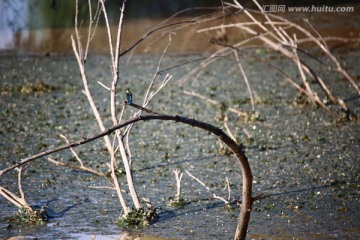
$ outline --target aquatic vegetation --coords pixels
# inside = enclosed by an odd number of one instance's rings
[[[24,207],[22,207],[18,209],[15,215],[10,220],[11,223],[20,224],[40,225],[46,224],[47,220],[47,218],[45,214],[45,210],[41,209],[42,210],[35,210]]]
[[[126,214],[123,215],[117,222],[118,225],[125,228],[137,227],[142,226],[146,226],[155,221],[156,221],[158,215],[156,213],[156,208],[150,208],[147,210],[142,209],[144,208],[140,208],[138,209],[133,209]]]
[[[186,200],[184,198],[180,197],[176,197],[175,199],[171,199],[169,202],[169,205],[175,207],[181,207],[185,206],[186,202]]]
[[[40,93],[44,93],[52,91],[57,89],[57,87],[45,84],[42,80],[39,80],[34,83],[28,83],[24,85],[17,88],[16,90],[22,94],[29,94],[36,93],[36,94]]]

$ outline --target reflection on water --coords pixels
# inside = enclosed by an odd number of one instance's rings
[[[111,235],[91,234],[84,234],[80,233],[78,234],[72,234],[72,238],[74,239],[83,240],[117,240],[115,239],[122,240],[171,240],[177,240],[173,238],[163,238],[154,236],[134,234],[130,235],[126,233],[117,235]],[[24,236],[16,236],[9,238],[10,239],[32,239],[32,237]]]
[[[53,0],[49,1],[37,0],[2,0],[0,3],[0,49],[18,49],[28,51],[47,51],[54,52],[69,51],[69,38],[73,31],[74,25],[75,5],[75,1],[71,0]],[[126,19],[143,19],[170,15],[186,8],[207,5],[207,6],[218,5],[219,1],[215,0],[209,1],[181,1],[160,0],[156,1],[145,1],[140,2],[128,1],[126,11]],[[106,6],[110,23],[116,24],[119,18],[119,9],[121,5],[121,1],[105,1]],[[89,18],[87,1],[79,1],[79,19],[81,19],[81,26],[86,26]],[[144,29],[143,25],[148,25],[145,20],[139,25],[135,25],[137,31],[141,33]],[[97,0],[91,0],[93,12],[97,10]],[[102,18],[99,23],[100,28],[105,25]]]
[[[144,235],[140,236],[139,234],[131,235],[125,233],[121,235],[106,235],[94,234],[90,235],[86,234],[72,234],[72,237],[77,239],[80,240],[112,240],[116,239],[123,240],[132,240],[130,239],[139,240],[176,240],[174,239],[157,237],[155,236]]]
[[[0,50],[13,50],[26,53],[32,52],[49,53],[71,53],[72,49],[70,38],[74,31],[74,23],[75,3],[71,0],[58,1],[54,0],[50,1],[32,0],[27,1],[19,0],[2,0],[0,4]],[[129,1],[126,11],[122,48],[123,51],[134,43],[147,32],[160,24],[165,19],[158,16],[164,16],[164,10],[168,15],[189,7],[204,6],[204,1],[173,1],[164,0],[153,2],[147,7],[139,8],[133,1]],[[176,35],[172,35],[172,44],[168,52],[176,53],[203,52],[216,50],[217,47],[209,42],[210,38],[223,34],[215,31],[211,32],[197,33],[197,29],[224,23],[224,19],[215,21],[193,27],[177,30]],[[340,16],[329,13],[318,13],[310,15],[297,13],[292,15],[287,13],[287,17],[296,19],[309,18],[311,23],[315,23],[320,33],[325,36],[360,37],[360,31],[356,23],[360,21],[355,8],[355,12],[342,14],[341,18],[347,18],[350,24],[342,25],[336,25],[333,20]],[[143,43],[135,49],[135,53],[161,53],[169,40],[168,29],[163,29],[160,33]],[[96,53],[109,53],[108,46],[107,33],[101,20],[91,46],[91,50]],[[118,19],[119,6],[113,4],[118,1],[107,1],[109,19],[115,33]],[[82,20],[80,32],[86,37],[87,14],[87,1],[80,1],[79,12]],[[230,36],[230,42],[242,40],[245,36],[237,30],[226,30],[226,37]],[[186,21],[195,18],[185,13],[176,18],[172,22]],[[242,16],[231,16],[226,19],[225,23],[247,20]],[[188,12],[198,16],[204,12],[194,10]],[[214,6],[219,1],[209,1],[207,5]],[[93,0],[93,10],[95,11],[97,1]]]

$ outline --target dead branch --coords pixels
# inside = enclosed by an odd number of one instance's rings
[[[21,166],[15,169],[18,171],[18,190],[20,194],[20,197],[17,196],[10,191],[0,186],[0,194],[10,202],[19,208],[24,208],[28,210],[30,212],[28,213],[33,213],[34,211],[31,207],[27,202],[25,198],[25,195],[22,188],[22,175],[23,171],[28,165],[25,167]]]
[[[250,97],[252,109],[252,111],[255,111],[255,105],[252,91],[246,74],[243,68],[239,58],[238,53],[235,49],[233,52],[234,52],[235,58],[237,63],[242,76],[243,76],[244,80],[245,83]]]
[[[70,152],[71,151],[73,155],[79,163],[82,168],[84,166],[82,161],[78,155],[73,149],[74,148],[70,148]],[[65,135],[60,134],[60,137],[64,139],[67,144],[69,144],[69,142]]]
[[[200,94],[194,92],[184,91],[185,94],[192,96],[197,97],[213,105],[220,105],[220,102],[217,101],[206,97]],[[236,108],[232,107],[228,107],[228,109],[229,111],[234,113],[238,115],[243,117],[248,115],[247,113],[240,110]]]
[[[155,32],[162,29],[170,27],[187,23],[194,23],[197,21],[192,20],[189,20],[180,22],[172,23],[157,27],[153,29],[146,33],[130,47],[119,54],[119,58],[120,57],[126,54],[136,47],[138,45],[148,37]]]
[[[183,172],[179,171],[181,170],[175,169],[173,171],[175,175],[176,179],[177,192],[176,193],[175,198],[176,196],[177,200],[179,200],[181,196],[181,181],[183,176]]]
[[[191,174],[190,172],[186,171],[185,171],[189,176],[195,180],[204,187],[205,187],[207,191],[209,191],[212,195],[213,198],[218,199],[224,202],[226,204],[224,205],[230,206],[230,205],[229,201],[222,197],[221,197],[214,193],[213,192],[208,186],[198,178]]]
[[[319,105],[335,116],[336,116],[324,102],[320,98],[317,92],[311,88],[307,75],[313,78],[327,98],[330,103],[338,105],[348,116],[355,116],[346,105],[346,101],[338,97],[334,96],[330,89],[315,71],[301,59],[298,53],[301,52],[323,64],[324,62],[300,49],[297,45],[304,42],[311,42],[315,44],[335,66],[326,65],[329,70],[338,72],[345,78],[358,94],[360,94],[360,89],[359,85],[342,66],[338,60],[331,52],[326,41],[341,41],[345,43],[352,42],[359,42],[360,39],[323,38],[310,23],[307,19],[304,20],[310,30],[296,23],[290,21],[280,16],[268,13],[263,11],[259,3],[255,0],[252,1],[258,8],[257,10],[245,9],[238,1],[234,0],[233,3],[224,3],[227,5],[241,10],[250,20],[249,22],[241,22],[229,24],[223,24],[198,30],[197,32],[203,32],[219,30],[226,28],[238,28],[253,36],[232,45],[218,42],[212,38],[212,42],[225,47],[212,55],[212,56],[205,60],[196,68],[183,77],[182,81],[188,80],[190,76],[194,76],[193,79],[197,79],[205,68],[215,61],[215,56],[226,56],[230,55],[233,49],[240,51],[244,49],[244,45],[252,41],[257,40],[263,41],[261,45],[280,53],[291,60],[297,67],[305,88],[301,87],[280,69],[275,66],[273,68],[282,74],[289,83],[302,93],[306,95],[310,101]],[[295,33],[290,37],[289,29],[295,30],[305,35],[303,39],[297,39]],[[257,14],[266,20],[261,21],[257,19]],[[267,65],[272,67],[270,63]]]
[[[75,170],[79,170],[89,172],[96,175],[101,176],[105,176],[102,172],[89,168],[83,165],[79,166],[63,163],[54,159],[49,157],[48,160],[50,162],[58,166],[60,166],[73,169]]]
[[[241,227],[239,231],[246,236],[246,232],[250,218],[250,214],[252,206],[252,175],[250,166],[247,158],[241,146],[239,145],[230,137],[219,128],[212,125],[211,124],[190,118],[177,115],[153,114],[151,115],[141,115],[130,119],[122,123],[113,126],[101,132],[91,136],[85,137],[81,140],[42,152],[26,158],[11,166],[0,171],[0,176],[17,167],[53,153],[74,147],[76,147],[103,137],[108,135],[119,129],[140,121],[160,120],[167,121],[173,121],[176,123],[182,123],[194,127],[199,128],[214,134],[216,136],[232,150],[239,162],[242,173],[242,180],[243,184],[242,191],[242,200],[239,223]],[[134,104],[128,105],[137,108],[141,111],[141,106]]]
[[[30,206],[25,202],[23,198],[17,196],[8,190],[0,186],[0,194],[8,200],[8,201],[12,203],[19,208],[24,207],[30,210],[32,210]]]

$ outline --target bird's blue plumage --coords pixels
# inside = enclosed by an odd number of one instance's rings
[[[126,97],[128,104],[132,104],[133,100],[132,94],[128,88],[124,91],[126,92]]]

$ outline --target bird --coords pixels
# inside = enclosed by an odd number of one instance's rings
[[[132,94],[129,89],[128,87],[125,91],[126,92],[126,96],[127,102],[128,104],[132,104],[133,98],[132,99]]]

